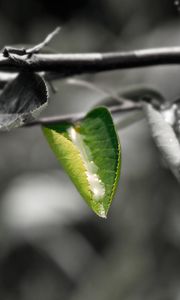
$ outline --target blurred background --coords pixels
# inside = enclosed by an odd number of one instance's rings
[[[60,167],[43,136],[40,128],[23,128],[0,134],[0,299],[5,300],[60,300],[110,300],[138,300],[142,299],[155,300],[180,299],[180,188],[170,171],[163,166],[160,156],[151,138],[147,124],[142,115],[139,121],[126,128],[118,127],[121,141],[123,158],[120,183],[107,220],[102,220],[92,213]],[[51,2],[46,0],[0,0],[0,47],[21,43],[34,44],[39,42],[58,25],[62,27],[60,34],[52,42],[50,46],[58,52],[82,52],[128,50],[139,48],[180,45],[180,13],[178,1],[166,0],[75,0],[64,0]],[[84,77],[102,88],[106,88],[112,94],[132,86],[145,85],[155,88],[169,101],[180,96],[180,70],[178,66],[168,66],[109,72]],[[58,81],[54,83],[59,92],[50,95],[50,105],[43,115],[50,115],[86,111],[102,100],[102,94],[83,86],[69,85],[64,81]]]

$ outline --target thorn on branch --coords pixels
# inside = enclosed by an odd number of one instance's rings
[[[8,46],[4,47],[2,52],[3,52],[4,57],[11,57],[13,53],[14,54],[18,56],[21,56],[28,55],[27,58],[30,58],[33,54],[37,54],[38,53],[46,46],[47,46],[54,37],[54,36],[58,34],[61,28],[59,27],[57,27],[54,31],[49,34],[48,35],[42,42],[38,44],[31,48],[25,49],[27,48],[19,48]]]
[[[54,31],[49,34],[48,35],[44,40],[45,41],[43,41],[37,45],[31,48],[27,49],[26,50],[26,54],[28,54],[28,58],[32,56],[31,55],[39,53],[41,49],[48,45],[53,38],[58,34],[61,28],[59,27],[57,27]]]

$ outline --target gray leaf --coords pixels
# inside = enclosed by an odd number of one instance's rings
[[[150,104],[144,103],[143,108],[150,127],[151,133],[157,146],[166,162],[168,166],[174,174],[179,182],[180,182],[180,145],[177,137],[171,125],[166,122],[162,114],[157,110]]]
[[[45,83],[43,79],[40,75],[34,73],[22,72],[16,78],[6,85],[0,96],[0,130],[2,131],[9,130],[13,128],[21,126],[32,120],[36,118],[39,114],[46,106],[48,102],[48,91]]]

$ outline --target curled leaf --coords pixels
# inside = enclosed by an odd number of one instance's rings
[[[178,139],[173,128],[167,121],[167,114],[162,113],[154,108],[151,104],[144,103],[144,111],[150,127],[151,133],[157,146],[166,162],[169,167],[179,182],[180,182],[180,144]],[[169,119],[169,113],[171,112],[168,112],[168,121]]]
[[[12,128],[18,127],[32,120],[37,117],[42,110],[46,107],[48,99],[48,93],[46,85],[43,79],[40,75],[34,73],[22,72],[16,78],[6,85],[0,96],[0,130],[9,130]]]
[[[54,153],[82,196],[86,201],[93,211],[101,217],[106,217],[108,211],[114,195],[118,182],[120,170],[120,163],[121,159],[120,146],[112,118],[108,110],[104,107],[99,107],[89,112],[84,119],[74,124],[66,123],[57,125],[53,125],[43,128],[44,133]]]

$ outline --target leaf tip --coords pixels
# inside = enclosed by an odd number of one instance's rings
[[[103,213],[98,214],[98,216],[104,219],[107,219],[107,214],[105,212]]]
[[[91,207],[94,212],[100,217],[104,219],[107,219],[108,208],[107,210],[102,203],[100,204],[99,205],[95,207]]]

